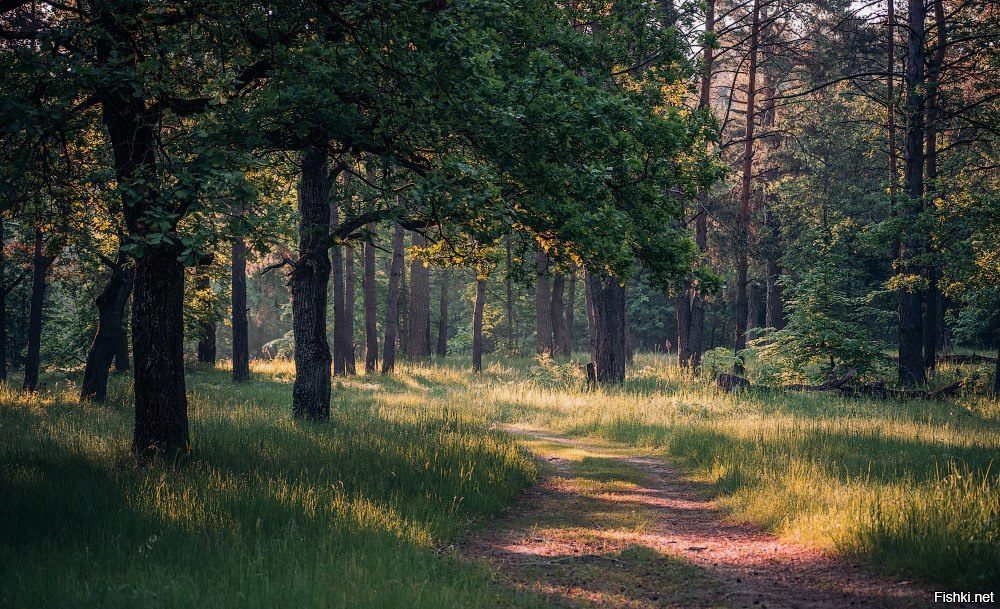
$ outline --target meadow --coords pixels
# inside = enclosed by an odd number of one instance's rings
[[[296,424],[290,417],[291,362],[255,362],[252,382],[233,386],[225,369],[192,368],[189,377],[193,453],[188,461],[137,466],[127,452],[131,434],[128,381],[116,378],[108,405],[78,404],[74,375],[49,376],[43,391],[31,396],[4,388],[0,400],[0,600],[2,606],[299,607],[386,607],[549,606],[547,599],[502,583],[485,565],[464,563],[452,549],[466,533],[494,521],[538,477],[538,465],[504,428],[517,423],[571,436],[593,437],[663,454],[681,464],[690,477],[708,483],[734,518],[760,522],[779,535],[954,589],[988,589],[1000,580],[1000,402],[972,395],[942,402],[845,400],[822,394],[722,394],[707,381],[685,378],[664,356],[640,355],[624,387],[587,391],[577,362],[494,360],[477,376],[459,359],[400,366],[392,377],[360,376],[335,380],[331,422],[322,425]]]

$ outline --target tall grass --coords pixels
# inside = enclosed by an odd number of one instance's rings
[[[504,424],[521,423],[658,450],[686,466],[692,477],[711,482],[733,517],[760,522],[780,535],[959,589],[986,590],[1000,580],[1000,403],[974,395],[943,402],[846,400],[822,394],[721,394],[708,383],[685,377],[664,357],[639,356],[624,387],[588,392],[579,364],[526,360],[493,361],[477,376],[460,359],[399,366],[395,375],[334,379],[332,421],[323,425],[300,425],[290,419],[291,362],[254,363],[252,383],[234,386],[222,370],[197,369],[190,373],[193,459],[182,467],[135,467],[127,453],[131,422],[127,384],[117,380],[108,406],[77,405],[73,380],[48,380],[49,391],[30,398],[9,390],[0,394],[0,600],[6,606],[205,606],[397,607],[534,606],[542,601],[527,592],[502,587],[488,575],[439,552],[463,530],[502,511],[535,476],[535,465],[501,429]]]
[[[30,397],[4,388],[0,399],[0,605],[12,607],[468,607],[480,604],[538,607],[540,601],[526,593],[496,586],[488,573],[441,554],[439,547],[477,520],[497,514],[535,477],[535,465],[505,433],[492,431],[477,417],[446,408],[420,408],[418,394],[394,389],[415,380],[415,376],[402,376],[365,390],[363,378],[350,388],[337,389],[331,423],[300,426],[289,417],[290,390],[282,365],[274,365],[251,383],[234,387],[222,372],[206,371],[190,374],[193,460],[176,468],[164,463],[137,468],[127,454],[131,415],[124,401],[129,387],[117,383],[109,406],[77,405],[72,385],[58,384],[50,392]],[[373,398],[389,394],[413,400],[409,407],[392,407]]]

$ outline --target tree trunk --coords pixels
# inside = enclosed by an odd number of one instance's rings
[[[0,384],[6,383],[7,379],[8,365],[7,353],[8,347],[8,340],[6,324],[6,299],[10,289],[7,284],[6,275],[5,240],[5,235],[3,218],[0,216]]]
[[[43,235],[41,229],[35,229],[34,252],[32,263],[32,276],[27,333],[27,347],[24,374],[23,391],[34,392],[37,388],[40,365],[40,347],[42,328],[42,319],[47,271],[55,257],[45,255],[43,249]]]
[[[247,249],[244,240],[240,238],[235,240],[232,247],[232,267],[231,320],[233,331],[232,346],[233,352],[232,357],[233,367],[232,371],[234,383],[249,380],[249,327],[248,320],[246,262]]]
[[[594,323],[594,361],[596,365],[597,381],[603,384],[624,382],[627,355],[626,348],[626,308],[625,289],[615,277],[607,277],[603,279],[588,272],[586,277]]]
[[[594,299],[589,278],[589,272],[585,271],[584,279],[585,295],[585,303],[587,314],[589,356],[592,362],[596,362],[597,355],[596,352],[597,339],[596,316],[594,308]]]
[[[926,8],[923,0],[908,0],[909,19],[908,30],[908,59],[906,67],[907,113],[904,178],[908,200],[904,206],[906,228],[900,241],[898,267],[903,274],[911,274],[916,270],[908,267],[908,259],[920,251],[920,239],[916,232],[915,222],[922,206],[924,191],[923,171],[924,167],[924,96],[925,30]],[[923,384],[926,379],[922,356],[922,344],[921,293],[915,289],[909,289],[904,286],[900,288],[898,296],[899,304],[899,353],[898,380],[901,385],[908,386]]]
[[[757,338],[757,334],[754,330],[761,327],[760,318],[760,312],[762,296],[760,283],[756,281],[750,281],[748,284],[748,303],[747,330],[749,339]]]
[[[378,349],[377,323],[376,249],[374,244],[375,232],[375,225],[369,225],[370,240],[364,244],[363,263],[363,302],[365,314],[365,370],[366,374],[374,373],[377,369]]]
[[[407,346],[406,353],[409,358],[414,360],[427,358],[431,357],[430,342],[430,322],[429,313],[430,301],[429,278],[429,268],[425,262],[417,256],[412,256],[410,270],[410,288]],[[412,246],[421,247],[427,244],[426,238],[418,233],[412,233]]]
[[[740,207],[737,225],[736,245],[737,251],[737,286],[735,321],[735,351],[738,353],[746,348],[746,330],[748,311],[747,283],[748,267],[750,207],[752,194],[751,186],[753,161],[757,58],[758,52],[760,21],[760,0],[753,0],[752,25],[749,52],[745,137],[742,164],[742,173],[740,197]],[[743,373],[742,361],[738,359],[733,371],[738,375]]]
[[[440,286],[439,319],[436,352],[439,357],[445,357],[447,354],[448,332],[448,311],[449,289],[449,279],[450,271],[447,269],[442,269],[440,275]]]
[[[330,237],[330,193],[327,152],[317,148],[309,148],[302,153],[298,203],[300,215],[299,230],[299,251],[291,276],[295,374],[292,396],[293,416],[300,419],[325,420],[329,419],[331,382],[331,355],[327,332],[327,302],[331,265],[327,250]]]
[[[548,255],[543,251],[539,251],[536,255],[536,266],[537,274],[535,295],[536,301],[536,352],[540,354],[547,353],[551,354],[553,350],[553,330],[551,320],[551,294],[548,273]]]
[[[778,261],[781,255],[779,251],[770,251],[766,263],[765,300],[765,326],[769,328],[782,329],[785,324],[783,306],[782,288],[778,282],[781,274],[781,268]],[[769,205],[765,210],[765,222],[774,235],[778,233],[778,227]]]
[[[565,318],[565,337],[564,353],[567,357],[572,356],[574,345],[573,328],[574,324],[577,275],[576,268],[570,273],[569,278]]]
[[[550,321],[553,331],[553,353],[557,353],[561,355],[566,354],[566,350],[565,304],[564,300],[565,284],[565,275],[561,273],[557,273],[553,278],[551,294]]]
[[[483,317],[486,295],[486,279],[478,278],[476,284],[476,297],[474,306],[473,323],[472,358],[474,371],[478,372],[482,372],[483,333],[482,331],[483,323]]]
[[[512,247],[510,234],[505,239],[506,277],[505,276],[506,299],[506,303],[507,340],[509,352],[514,353],[518,353],[515,334],[514,303],[514,293],[512,263]]]
[[[1000,341],[998,341],[998,349],[995,370],[993,388],[993,392],[994,396],[1000,396]]]
[[[136,424],[133,439],[133,450],[139,454],[161,453],[172,457],[188,449],[188,423],[186,393],[183,362],[183,335],[184,267],[178,258],[181,253],[176,246],[148,249],[136,262],[133,297],[132,337],[135,374],[134,386],[136,411]]]
[[[935,206],[938,174],[938,156],[937,145],[940,72],[946,58],[944,9],[942,0],[934,0],[933,4],[935,16],[936,50],[929,63],[927,107],[926,160],[926,188],[928,205]],[[923,331],[923,367],[933,372],[936,367],[936,360],[942,304],[935,258],[937,252],[931,251],[927,272],[928,288],[926,294],[924,326]]]
[[[677,299],[678,331],[678,362],[680,367],[693,370],[699,365],[702,349],[702,338],[704,331],[704,304],[700,288],[693,279],[689,277]],[[711,93],[714,58],[714,49],[709,45],[705,45],[702,51],[703,59],[703,66],[700,81],[698,109],[705,111],[711,108]],[[699,209],[695,219],[695,241],[703,256],[707,250],[707,209],[709,201],[709,191],[707,187],[699,187]],[[716,0],[706,0],[705,33],[715,33],[715,8]]]
[[[337,375],[346,374],[346,362],[347,356],[346,331],[344,268],[343,249],[339,244],[334,244],[331,248],[331,270],[333,289],[334,326],[333,347],[333,373]],[[337,195],[330,202],[329,212],[330,216],[329,224],[331,232],[336,230],[339,225],[339,209]]]
[[[123,306],[121,313],[121,324],[116,339],[116,347],[114,359],[114,370],[115,374],[122,374],[131,371],[130,354],[129,355],[130,343],[129,333],[128,330],[129,320],[126,314],[127,301]]]
[[[404,269],[404,231],[401,226],[396,225],[393,237],[393,246],[388,288],[386,314],[383,362],[381,373],[386,376],[394,369],[397,335],[399,324],[400,285]]]
[[[124,309],[132,287],[132,267],[128,266],[128,260],[124,253],[120,253],[112,266],[109,280],[105,287],[95,300],[98,312],[98,327],[87,355],[80,396],[81,401],[90,400],[100,403],[106,399],[108,379],[112,363],[119,348]]]
[[[217,349],[216,332],[216,324],[213,311],[212,315],[201,323],[201,334],[197,346],[197,358],[200,363],[215,365],[216,361]],[[201,269],[196,268],[197,279],[196,286],[199,291],[210,290],[211,284],[209,276],[201,271]]]
[[[348,245],[345,249],[344,298],[344,328],[345,372],[350,375],[356,374],[356,353],[354,333],[356,289],[355,265],[356,259],[355,248]]]

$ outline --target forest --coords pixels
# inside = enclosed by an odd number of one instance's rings
[[[936,591],[967,592],[986,606],[1000,588],[1000,28],[1000,4],[992,0],[0,0],[0,607],[479,607],[930,607]]]

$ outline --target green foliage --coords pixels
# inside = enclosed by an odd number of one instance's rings
[[[751,343],[761,361],[778,365],[788,378],[826,379],[833,368],[840,368],[841,375],[853,367],[862,375],[873,371],[882,358],[880,345],[869,335],[865,323],[881,313],[869,304],[868,296],[851,296],[848,291],[852,272],[844,262],[818,251],[818,257],[811,268],[794,281],[786,276],[782,280],[787,298],[786,304],[787,324],[783,329],[766,331],[762,336]]]

